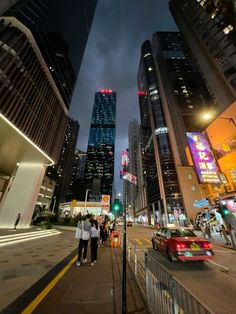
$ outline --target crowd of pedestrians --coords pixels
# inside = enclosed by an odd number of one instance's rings
[[[106,244],[110,233],[115,229],[115,225],[114,221],[109,224],[104,220],[99,225],[98,221],[89,214],[86,215],[81,217],[80,216],[76,230],[76,234],[75,237],[79,240],[78,249],[78,256],[76,264],[77,266],[81,266],[81,263],[87,263],[87,253],[89,241],[90,241],[91,255],[91,266],[93,266],[97,261],[98,256],[97,251],[98,253],[98,247],[102,246]]]

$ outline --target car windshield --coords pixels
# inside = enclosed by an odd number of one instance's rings
[[[193,231],[192,231],[189,229],[172,229],[170,230],[171,234],[171,237],[196,237],[196,236]]]

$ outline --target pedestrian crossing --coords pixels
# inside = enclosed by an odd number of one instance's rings
[[[0,247],[3,247],[20,243],[32,240],[35,240],[46,237],[53,236],[60,234],[61,232],[55,229],[50,229],[48,230],[43,230],[21,233],[9,235],[0,236]]]

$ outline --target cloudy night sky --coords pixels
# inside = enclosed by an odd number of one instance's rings
[[[122,183],[119,177],[119,173],[121,165],[121,151],[128,146],[128,125],[131,120],[135,119],[140,120],[139,115],[139,109],[137,93],[137,74],[140,57],[140,51],[142,43],[147,39],[151,39],[152,34],[157,31],[176,31],[177,28],[171,15],[168,8],[168,0],[98,0],[98,3],[79,75],[74,92],[70,113],[71,117],[79,121],[80,127],[77,148],[86,152],[87,148],[89,131],[95,92],[102,88],[115,90],[117,94],[117,101],[116,106],[117,110],[116,127],[115,186],[118,192],[122,192]]]

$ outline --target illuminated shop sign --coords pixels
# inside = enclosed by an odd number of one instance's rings
[[[187,135],[188,142],[190,150],[196,169],[199,180],[202,183],[208,183],[215,184],[220,183],[220,179],[218,173],[216,163],[208,142],[204,134],[197,132],[188,132]]]
[[[136,176],[132,174],[127,171],[123,170],[121,170],[120,173],[120,178],[129,182],[135,185],[137,185],[137,178]]]

